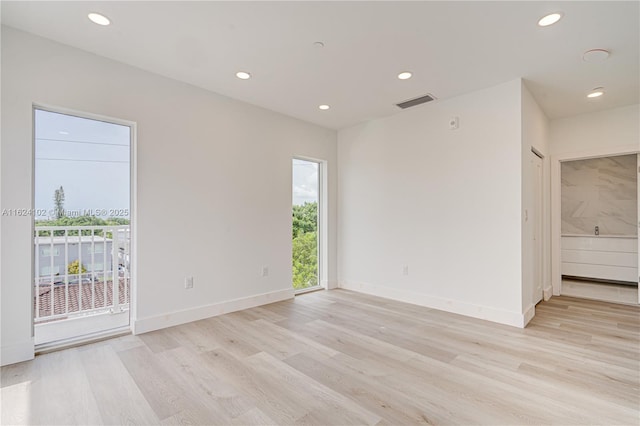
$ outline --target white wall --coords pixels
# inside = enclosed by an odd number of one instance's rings
[[[560,162],[570,160],[592,158],[613,155],[630,154],[640,152],[640,105],[635,105],[549,121],[549,148],[551,155],[551,224],[552,262],[551,267],[553,290],[554,295],[561,295],[561,219]]]
[[[41,38],[2,27],[2,179],[1,208],[27,208],[32,206],[32,102],[40,103],[137,122],[137,176],[137,309],[134,320],[138,332],[188,321],[221,312],[292,296],[291,283],[291,160],[294,155],[326,160],[328,164],[329,259],[328,282],[335,282],[336,164],[336,132],[221,96]],[[27,217],[2,217],[1,300],[2,364],[14,362],[33,356],[31,325],[31,219]],[[183,278],[188,275],[195,277],[194,290],[183,290]],[[261,277],[261,265],[269,265],[269,277]]]
[[[375,120],[338,132],[339,183],[339,219],[338,278],[340,287],[352,289],[518,326],[523,326],[521,286],[522,275],[521,236],[522,185],[521,80],[516,80],[484,90],[408,109],[390,117]],[[449,130],[449,117],[459,116],[460,129]],[[408,265],[409,275],[403,275],[403,265]]]
[[[542,207],[543,215],[541,219],[543,239],[542,244],[543,249],[542,268],[542,286],[541,291],[546,289],[549,294],[551,286],[550,265],[550,217],[549,212],[550,188],[548,128],[548,119],[524,84],[522,88],[522,171],[523,211],[527,209],[530,213],[527,217],[531,217],[535,208],[534,185],[531,172],[532,148],[543,156],[543,176]],[[522,309],[525,314],[525,322],[529,321],[535,314],[535,302],[540,299],[535,294],[537,286],[533,279],[534,275],[534,245],[533,241],[534,227],[534,222],[523,217],[522,236],[522,253],[523,257],[522,270]]]
[[[615,150],[626,151],[630,148],[636,150],[640,149],[640,105],[630,106],[581,115],[562,119],[552,120],[549,125],[550,153],[554,156],[561,156],[565,154],[583,154],[587,156],[602,150]]]

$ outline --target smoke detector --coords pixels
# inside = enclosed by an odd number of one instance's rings
[[[592,49],[586,51],[583,55],[583,60],[586,62],[600,62],[606,60],[610,56],[610,52],[605,49]]]

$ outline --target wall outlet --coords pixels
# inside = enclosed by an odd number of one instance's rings
[[[409,274],[409,269],[408,265],[403,265],[402,270],[402,275],[404,276],[408,276]]]
[[[184,288],[187,289],[192,289],[193,287],[193,277],[185,277],[184,282]]]
[[[263,266],[261,272],[262,277],[267,277],[269,274],[269,270],[268,266]]]

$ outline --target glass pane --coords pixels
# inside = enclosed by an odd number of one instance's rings
[[[129,297],[129,251],[131,130],[129,126],[36,109],[35,114],[35,244],[35,287],[34,304],[37,324],[55,320],[60,323],[77,313],[88,319],[85,310],[95,314],[108,312],[109,308],[126,305]],[[37,344],[46,343],[35,328]]]
[[[319,285],[318,276],[318,242],[319,182],[319,164],[315,162],[293,159],[293,233],[292,237],[293,257],[293,288],[299,290]]]

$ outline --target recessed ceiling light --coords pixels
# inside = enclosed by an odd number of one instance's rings
[[[592,49],[587,51],[583,55],[583,60],[587,62],[598,62],[606,60],[610,56],[610,52],[604,49]]]
[[[407,71],[403,72],[401,72],[398,76],[397,75],[398,79],[405,80],[409,79],[412,77],[412,73]]]
[[[313,43],[313,46],[316,48],[323,48],[325,46],[323,42],[319,41],[317,41]]]
[[[93,22],[97,24],[102,26],[106,26],[110,24],[110,20],[105,16],[97,13],[88,13],[88,18]]]
[[[321,105],[320,104],[318,108],[321,110],[329,110],[331,106],[324,104]]]
[[[598,88],[594,88],[587,96],[589,98],[597,98],[602,96],[603,94],[604,96],[604,91],[603,87],[596,87]]]
[[[538,24],[539,26],[544,27],[552,25],[559,21],[562,18],[563,14],[559,12],[549,14],[539,19]]]
[[[247,72],[241,71],[240,71],[236,73],[236,77],[243,80],[247,80],[251,78],[251,74]]]

